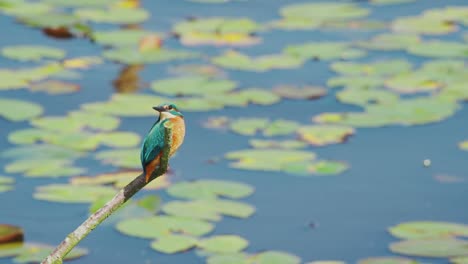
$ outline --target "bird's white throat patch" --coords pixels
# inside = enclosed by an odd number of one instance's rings
[[[169,112],[161,112],[161,120],[169,119],[173,118],[177,117],[176,116]]]

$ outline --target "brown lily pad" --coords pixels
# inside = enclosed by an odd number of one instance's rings
[[[0,224],[0,244],[3,244],[17,242],[22,242],[24,237],[23,234],[23,230],[19,227],[7,224]]]

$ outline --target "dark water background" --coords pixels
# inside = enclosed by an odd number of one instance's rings
[[[208,117],[215,115],[287,118],[307,123],[313,115],[327,111],[353,110],[358,108],[337,103],[332,89],[326,97],[316,101],[296,101],[286,100],[271,106],[251,106],[247,108],[231,108],[210,113],[185,113],[187,128],[186,142],[170,165],[176,170],[175,180],[214,178],[241,181],[255,186],[256,192],[244,201],[256,206],[257,212],[245,221],[226,217],[216,224],[214,234],[239,234],[250,241],[248,252],[264,250],[283,250],[300,256],[303,261],[334,259],[352,263],[361,258],[390,255],[388,244],[396,240],[386,233],[386,228],[404,221],[423,220],[436,220],[468,223],[467,197],[468,191],[468,153],[457,149],[457,142],[468,138],[467,107],[450,118],[437,124],[412,127],[392,127],[373,129],[360,129],[347,143],[312,149],[321,157],[346,161],[352,168],[339,176],[321,177],[296,177],[279,173],[229,170],[225,161],[212,164],[205,162],[229,151],[248,148],[246,137],[233,134],[205,129],[200,125]],[[42,242],[55,245],[87,217],[88,205],[61,204],[34,200],[32,194],[36,186],[69,181],[65,178],[53,179],[40,179],[16,177],[15,191],[0,194],[0,222],[18,225],[24,228],[27,241]],[[197,257],[194,251],[173,255],[159,254],[149,248],[149,241],[120,235],[112,224],[103,224],[80,244],[90,249],[90,254],[73,262],[82,264],[105,263],[204,263],[204,258]],[[167,32],[173,24],[189,16],[246,16],[260,22],[277,18],[279,7],[296,1],[253,0],[216,5],[208,5],[179,1],[148,1],[142,1],[142,6],[151,12],[151,17],[142,28]],[[123,66],[107,62],[91,70],[83,72],[83,77],[75,82],[81,86],[81,91],[75,94],[54,96],[22,90],[18,91],[2,91],[2,96],[27,99],[37,102],[45,107],[45,115],[62,115],[86,102],[107,100],[115,91],[111,83]],[[57,40],[45,37],[40,31],[15,23],[13,18],[1,15],[0,20],[0,47],[18,44],[40,44],[67,49],[68,57],[100,55],[102,48],[85,39]],[[296,70],[274,70],[263,73],[228,71],[230,79],[236,80],[243,86],[271,87],[277,84],[309,84],[324,85],[333,74],[328,70],[328,63],[313,61]],[[285,45],[313,41],[340,40],[363,40],[378,32],[334,31],[272,31],[262,34],[263,44],[241,49],[251,55],[279,52]],[[466,0],[420,0],[404,5],[373,7],[369,18],[388,21],[398,16],[415,15],[428,8],[467,4]],[[183,63],[165,63],[146,66],[140,74],[142,83],[168,76],[167,67]],[[134,131],[143,136],[152,124],[153,118],[124,119],[119,129]],[[11,147],[6,138],[10,132],[28,126],[27,122],[12,123],[0,119],[0,149]],[[424,60],[401,52],[370,52],[363,60],[379,58],[408,58],[416,65]],[[115,170],[90,159],[84,159],[77,164],[87,168],[90,175]],[[441,183],[432,178],[437,174],[455,175],[466,180],[461,183]],[[20,66],[17,62],[0,58],[1,68]],[[209,47],[194,48],[208,55],[215,55],[220,51]],[[182,47],[176,40],[169,40],[164,44],[172,48]],[[433,165],[428,168],[423,167],[422,160],[431,159]],[[461,39],[459,33],[447,35],[446,39]],[[169,199],[163,191],[157,191],[165,201]],[[1,259],[0,263],[13,263],[7,259]],[[5,166],[6,160],[0,159],[0,166]],[[107,28],[97,25],[93,28]],[[431,263],[439,262],[430,258]]]

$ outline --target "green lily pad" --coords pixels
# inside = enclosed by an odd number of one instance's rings
[[[243,135],[255,135],[258,131],[262,130],[266,127],[268,123],[268,119],[264,118],[240,118],[235,120],[234,120],[229,124],[229,128],[234,132]]]
[[[46,80],[48,81],[44,81],[37,83],[35,83],[29,86],[29,89],[34,92],[39,91],[48,92],[46,93],[54,95],[59,94],[66,94],[76,92],[80,89],[79,85],[67,82],[60,81],[54,80]]]
[[[118,231],[126,235],[142,238],[155,239],[171,234],[180,234],[196,236],[202,236],[212,231],[214,227],[211,223],[205,221],[194,219],[183,218],[171,216],[153,216],[150,217],[126,219],[118,223],[116,227]]]
[[[0,116],[10,121],[24,121],[38,116],[42,114],[43,108],[38,104],[27,101],[12,99],[6,98],[2,97],[4,98],[0,98]]]
[[[176,25],[173,30],[179,37],[182,43],[188,45],[210,44],[221,45],[244,45],[255,44],[259,42],[259,38],[250,35],[261,27],[254,21],[247,18],[228,18],[214,17],[212,18],[200,18],[181,22]]]
[[[284,169],[285,172],[296,175],[301,176],[319,175],[320,176],[337,175],[342,173],[350,167],[346,163],[338,161],[322,160],[311,162],[297,162],[288,164]]]
[[[404,240],[399,242],[395,242],[390,244],[390,250],[395,253],[411,256],[428,257],[436,257],[440,258],[453,257],[468,255],[468,241],[451,238],[435,238],[431,239],[425,238],[427,239],[418,239]]]
[[[44,0],[44,2],[49,3],[55,6],[74,7],[97,7],[110,6],[115,4],[119,2],[119,0],[83,0],[77,1],[57,0]]]
[[[459,264],[464,264],[468,263],[468,257],[453,257],[455,258],[450,258],[450,263]]]
[[[418,125],[441,121],[453,115],[459,108],[458,104],[449,100],[445,100],[435,97],[421,97],[401,100],[394,104],[374,104],[366,106],[366,112],[358,113],[323,113],[313,118],[314,121],[320,123],[328,123],[348,125],[356,127],[375,127],[400,124],[401,125]]]
[[[9,243],[11,244],[0,245],[0,258],[7,257],[14,257],[13,262],[16,263],[39,263],[53,251],[55,247],[49,245],[34,243]],[[88,254],[88,250],[80,247],[76,247],[63,259],[69,260],[78,258]]]
[[[196,238],[189,236],[173,234],[160,237],[156,240],[151,243],[151,248],[157,251],[168,254],[173,254],[179,252],[188,250],[196,246],[198,241]]]
[[[419,262],[418,261],[407,258],[401,257],[370,257],[372,258],[368,258],[359,260],[358,264],[416,264]]]
[[[389,232],[393,235],[399,238],[408,239],[414,239],[437,238],[442,238],[460,236],[468,237],[468,225],[459,224],[446,222],[440,222],[422,221],[420,222],[408,222],[397,225],[389,228]]]
[[[233,253],[240,252],[248,246],[248,241],[241,237],[236,235],[218,235],[214,236],[200,240],[197,244],[197,246],[205,251],[215,253]]]
[[[291,99],[307,99],[309,100],[321,98],[327,94],[327,90],[321,87],[309,86],[305,86],[300,88],[298,87],[286,85],[283,85],[273,88],[273,92],[274,92],[278,95],[284,98]]]
[[[382,76],[387,76],[410,71],[412,66],[407,60],[397,59],[387,60],[370,63],[343,62],[336,62],[331,64],[331,69],[336,72],[341,74],[348,75],[359,75]]]
[[[346,262],[337,260],[320,260],[316,261],[308,262],[305,264],[346,264]]]
[[[139,170],[129,170],[112,173],[108,173],[91,176],[82,176],[74,177],[70,180],[72,185],[113,185],[115,188],[120,189],[124,187],[138,176],[142,172]],[[168,178],[165,174],[157,178],[159,179],[153,181],[144,187],[145,190],[154,190],[161,189],[167,187],[170,183]]]
[[[327,85],[331,87],[343,87],[363,90],[364,89],[371,89],[383,86],[385,79],[379,76],[352,76],[339,76],[331,78],[327,81]]]
[[[229,253],[227,254],[219,254],[209,255],[206,262],[208,264],[252,264],[252,260],[248,257],[251,257],[249,256],[244,253]]]
[[[24,16],[34,14],[42,14],[47,13],[53,9],[54,8],[50,5],[45,3],[38,2],[10,1],[12,2],[4,3],[6,4],[0,3],[0,11],[8,15],[15,16]]]
[[[302,260],[298,257],[289,253],[284,252],[280,251],[266,251],[255,256],[255,263],[262,264],[281,264],[279,263],[286,264],[299,264]]]
[[[436,41],[432,41],[422,42],[415,44],[409,46],[407,50],[408,53],[415,55],[430,57],[441,58],[459,58],[468,57],[468,44],[459,42],[447,41]]]
[[[262,149],[278,148],[281,149],[299,149],[304,148],[308,146],[308,144],[302,141],[296,140],[268,140],[256,139],[252,139],[248,141],[250,142],[249,143],[253,148]]]
[[[253,187],[247,184],[230,181],[216,180],[197,180],[199,181],[187,182],[180,182],[173,185],[166,190],[170,195],[178,198],[195,199],[212,199],[220,197],[220,196],[228,198],[237,199],[245,197],[251,195],[254,191]]]
[[[65,52],[61,49],[44,46],[36,45],[17,45],[15,46],[9,46],[2,48],[1,53],[4,56],[8,58],[17,60],[22,61],[39,61],[44,58],[51,59],[61,59],[65,57]]]
[[[309,126],[303,126],[298,129],[298,133],[301,139],[309,143],[310,144],[318,146],[322,146],[330,144],[341,143],[345,141],[348,137],[354,134],[355,130],[351,127],[344,126],[322,125],[313,125]]]
[[[52,185],[39,186],[33,196],[35,199],[47,201],[67,203],[89,203],[103,197],[108,197],[109,199],[115,195],[116,193],[115,189],[105,186],[88,186],[84,185],[76,186],[78,185],[60,184],[50,184]]]
[[[51,11],[46,13],[38,13],[40,14],[35,13],[25,14],[18,17],[19,21],[29,26],[41,28],[59,28],[64,27],[62,28],[72,27],[79,24],[81,22],[79,17],[71,14],[60,13]]]
[[[114,94],[109,101],[102,102],[88,103],[83,104],[82,107],[86,112],[103,114],[104,115],[122,116],[126,117],[147,116],[157,116],[157,114],[151,107],[171,100],[165,97],[154,96],[150,95],[132,94]],[[142,106],[140,107],[134,107],[136,106]]]
[[[374,37],[368,41],[358,42],[358,46],[368,49],[375,50],[391,51],[392,50],[406,50],[409,46],[414,45],[421,42],[421,38],[418,35],[410,33],[397,34],[391,33],[384,33]]]
[[[274,69],[290,69],[300,67],[304,63],[303,59],[299,57],[289,56],[286,54],[278,54],[264,55],[256,57],[249,57],[249,56],[239,52],[230,50],[224,53],[211,59],[212,63],[216,65],[230,69],[262,72]]]
[[[428,92],[433,91],[439,89],[443,84],[431,78],[434,76],[429,76],[425,73],[411,72],[407,72],[409,73],[404,73],[396,75],[387,80],[385,84],[387,87],[400,93],[405,93]]]
[[[225,215],[240,218],[249,218],[255,211],[254,207],[244,203],[227,200],[202,199],[204,200],[180,201],[172,201],[164,205],[162,209],[166,214],[181,217],[200,219],[205,220],[218,221],[221,219],[221,215]]]
[[[468,150],[468,140],[466,140],[461,142],[458,144],[458,145],[460,149],[464,150]]]
[[[141,168],[141,163],[139,158],[140,150],[139,148],[128,148],[130,149],[124,148],[126,149],[120,149],[101,151],[97,152],[95,157],[103,163],[108,164],[122,168],[137,169]]]
[[[315,161],[316,156],[314,153],[305,151],[296,150],[262,149],[248,149],[246,150],[232,151],[225,154],[225,158],[229,160],[238,160],[235,162],[230,163],[230,167],[241,169],[251,170],[278,171],[285,170],[291,163]]]
[[[336,97],[340,102],[350,104],[361,106],[366,107],[364,106],[375,104],[393,104],[397,103],[399,99],[398,95],[392,92],[382,89],[367,89],[351,88],[347,88],[336,93]]]
[[[339,3],[317,2],[315,3],[301,3],[288,5],[280,9],[280,12],[283,19],[274,23],[274,26],[285,29],[315,29],[327,23],[346,21],[353,19],[368,16],[369,10],[352,3]]]
[[[371,0],[371,4],[380,5],[385,5],[398,4],[414,2],[416,0]]]
[[[140,23],[148,19],[150,15],[146,10],[138,8],[122,8],[114,7],[112,8],[104,9],[100,9],[82,8],[75,10],[75,14],[82,19],[89,21],[100,23],[125,24],[135,24]]]
[[[201,64],[194,64],[190,63],[192,64],[184,64],[178,65],[171,67],[169,67],[168,71],[169,73],[181,76],[202,76],[216,78],[225,77],[226,73],[221,70],[220,68],[213,65]]]
[[[269,123],[263,130],[263,135],[266,136],[273,136],[286,135],[290,134],[294,132],[298,129],[299,125],[297,122],[289,120],[282,119],[278,119]]]
[[[140,64],[159,63],[166,62],[174,60],[178,60],[191,59],[199,57],[199,54],[188,51],[180,50],[174,50],[162,48],[157,49],[139,50],[134,47],[119,47],[103,52],[103,57],[107,59],[125,64]]]
[[[305,60],[312,59],[328,60],[341,59],[353,59],[362,57],[366,55],[364,51],[353,48],[350,47],[349,43],[341,42],[311,42],[307,43],[294,45],[289,45],[284,49],[284,53],[288,54],[297,58],[301,58]]]
[[[399,33],[413,33],[418,34],[439,35],[446,34],[457,30],[457,26],[453,23],[449,21],[442,19],[438,17],[433,17],[425,15],[421,15],[419,16],[405,17],[401,17],[394,20],[391,25],[392,30]]]
[[[0,176],[0,193],[12,190],[13,188],[12,184],[13,184],[15,180],[13,178],[4,176]],[[0,244],[2,239],[0,234]],[[1,230],[0,233],[2,233]]]
[[[191,76],[189,77],[170,78],[161,80],[154,81],[152,84],[152,89],[157,92],[162,94],[175,96],[186,95],[201,95],[217,93],[220,94],[230,91],[236,88],[237,84],[233,81],[220,79],[212,79],[207,77],[201,76]]]
[[[143,30],[127,29],[117,29],[119,30],[98,31],[94,31],[92,35],[92,39],[97,43],[104,46],[119,47],[126,47],[137,46],[143,37],[150,35],[154,35],[162,37],[159,33],[148,31]]]
[[[0,245],[8,243],[21,242],[23,241],[24,233],[23,235],[23,230],[19,227],[11,225],[5,224],[0,224]]]

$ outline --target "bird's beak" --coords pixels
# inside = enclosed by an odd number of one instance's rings
[[[153,109],[159,112],[162,112],[167,111],[162,107],[155,106],[154,108],[153,106]]]

